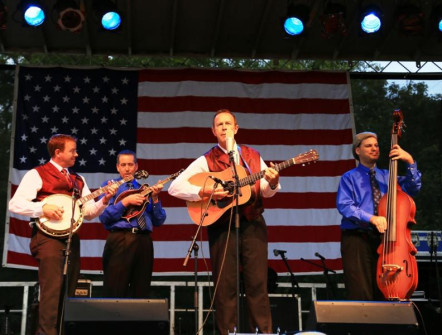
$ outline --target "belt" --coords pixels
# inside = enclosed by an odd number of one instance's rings
[[[109,231],[112,232],[126,232],[134,234],[148,234],[152,233],[148,230],[140,230],[142,229],[135,227],[131,227],[133,228],[116,228]]]

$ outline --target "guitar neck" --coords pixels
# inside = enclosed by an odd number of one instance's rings
[[[265,170],[262,170],[262,171],[252,174],[244,178],[243,178],[239,181],[239,185],[242,187],[247,185],[251,185],[253,184],[260,179],[264,177],[265,173]],[[297,164],[295,158],[291,158],[291,159],[285,161],[277,164],[272,167],[279,172],[280,171],[293,165]]]
[[[112,186],[117,185],[117,187],[121,186],[123,183],[131,181],[133,178],[134,177],[130,178],[125,178],[113,183],[112,184],[101,187],[88,195],[83,197],[77,200],[80,202],[81,206],[82,205],[87,202],[95,198],[104,193]]]
[[[160,184],[164,184],[172,180],[177,177],[174,175],[168,177],[163,180],[158,181],[154,186]],[[144,196],[145,196],[149,195],[152,191],[152,187],[147,187],[141,192],[139,193]]]

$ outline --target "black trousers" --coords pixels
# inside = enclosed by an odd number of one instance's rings
[[[267,240],[267,228],[263,217],[259,216],[256,220],[248,221],[244,219],[240,220],[240,259],[249,318],[249,331],[254,333],[257,327],[260,333],[272,333],[272,322],[267,287],[268,263]],[[216,317],[217,328],[220,334],[227,334],[227,331],[233,332],[234,328],[238,325],[237,318],[237,312],[236,295],[237,291],[236,280],[236,235],[234,226],[228,239],[228,224],[216,223],[208,228],[211,261],[214,280],[215,285],[220,277],[219,284],[215,297]],[[226,258],[222,266],[224,254]],[[227,250],[225,254],[225,247],[227,243]]]
[[[103,259],[104,281],[103,285],[105,297],[132,298],[148,298],[152,276],[154,252],[151,233],[134,234],[129,231],[116,231],[109,233],[103,252]]]
[[[347,230],[342,232],[341,237],[341,250],[344,274],[344,281],[347,293],[347,299],[352,300],[360,300],[369,301],[374,300],[378,301],[385,300],[377,285],[376,278],[376,270],[378,257],[377,250],[381,242],[381,235],[375,231]]]

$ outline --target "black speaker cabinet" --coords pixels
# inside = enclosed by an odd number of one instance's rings
[[[65,304],[64,319],[65,335],[94,335],[98,334],[115,335],[127,334],[136,335],[141,334],[169,335],[169,318],[168,303],[167,299],[122,299],[100,298],[68,298]]]
[[[326,333],[328,335],[340,335],[344,334],[349,335],[365,335],[418,334],[418,324],[412,304],[408,302],[382,302],[348,301],[313,301],[306,327],[307,330],[315,330]]]

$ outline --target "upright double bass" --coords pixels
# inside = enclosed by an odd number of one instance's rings
[[[397,167],[398,161],[390,159],[389,168],[389,180],[388,191],[381,199],[379,203],[379,215],[387,218],[387,227],[386,231],[383,235],[383,240],[378,249],[379,256],[377,266],[377,283],[380,290],[387,300],[405,300],[409,299],[417,287],[418,279],[417,263],[415,257],[417,250],[411,240],[410,227],[416,223],[414,218],[416,210],[415,204],[412,198],[402,190],[397,181]],[[403,129],[403,116],[401,110],[395,110],[393,114],[394,121],[392,130],[391,147],[397,144]]]

